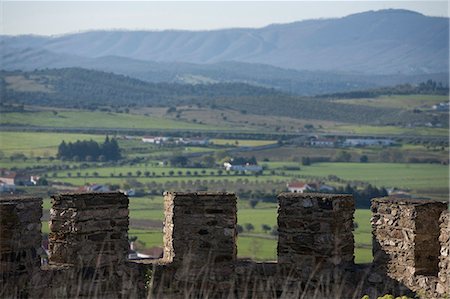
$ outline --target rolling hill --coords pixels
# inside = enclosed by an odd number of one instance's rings
[[[229,109],[245,113],[260,115],[286,116],[302,119],[314,119],[363,124],[408,124],[412,122],[418,122],[423,123],[436,120],[432,114],[422,113],[418,114],[408,110],[394,107],[390,108],[355,104],[340,103],[328,98],[294,96],[272,89],[254,86],[242,83],[223,83],[191,85],[172,83],[150,83],[116,74],[77,68],[38,70],[32,72],[14,71],[0,71],[0,85],[2,105],[13,105],[22,104],[26,105],[89,109],[111,109],[129,107],[163,107],[197,105],[211,109]],[[448,114],[442,114],[438,120],[442,123],[448,123]]]
[[[70,66],[84,66],[90,59],[115,56],[145,61],[180,63],[211,64],[230,61],[262,64],[299,70],[338,72],[356,72],[362,74],[427,74],[448,72],[449,34],[449,18],[430,17],[411,11],[391,9],[390,10],[370,11],[336,19],[309,20],[287,24],[278,24],[256,29],[229,29],[206,31],[95,31],[51,37],[25,36],[2,36],[0,40],[2,48],[16,49],[13,51],[26,51],[44,66],[48,63],[56,63],[52,67],[57,67],[58,62],[70,58],[80,64]],[[6,57],[1,58],[7,65],[11,62],[10,51],[6,51]],[[47,58],[46,53],[53,53],[54,59]],[[147,69],[151,72],[152,66],[148,65]]]

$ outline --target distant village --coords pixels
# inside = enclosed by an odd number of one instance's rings
[[[386,147],[395,145],[394,140],[390,139],[362,138],[347,138],[343,139],[333,138],[324,138],[317,136],[310,136],[306,145],[313,147],[339,147],[343,148],[348,147]],[[15,193],[17,185],[26,186],[32,186],[39,185],[40,176],[23,171],[15,171],[4,169],[0,169],[0,193]],[[140,140],[144,143],[159,145],[198,146],[207,146],[212,144],[211,140],[206,137],[190,137],[146,136],[139,137],[135,136],[122,136],[121,139],[132,140]],[[217,166],[228,172],[238,172],[248,174],[257,174],[263,172],[263,167],[252,160],[232,159]],[[295,182],[287,185],[287,190],[291,192],[306,192],[310,191],[315,192],[332,191],[332,187],[316,183]],[[79,188],[78,192],[106,192],[111,191],[107,185],[91,184]],[[135,196],[134,190],[119,190],[130,196]]]

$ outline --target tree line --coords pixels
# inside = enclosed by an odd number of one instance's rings
[[[62,159],[80,161],[116,161],[121,159],[121,151],[118,144],[117,140],[113,138],[111,140],[107,135],[102,145],[93,140],[84,140],[82,141],[78,140],[73,143],[71,142],[67,143],[63,140],[58,148],[57,158]]]
[[[361,90],[328,94],[317,96],[320,98],[337,98],[341,99],[360,98],[373,98],[384,95],[405,95],[418,94],[441,95],[449,95],[449,86],[442,85],[442,82],[436,82],[430,79],[425,82],[422,82],[417,85],[406,84],[402,84],[390,87],[381,87],[373,89]]]

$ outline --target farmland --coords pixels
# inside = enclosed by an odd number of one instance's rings
[[[337,102],[359,105],[363,105],[379,107],[410,109],[411,110],[415,108],[426,108],[430,109],[432,105],[448,101],[448,97],[444,95],[393,95],[391,96],[383,96],[375,98],[363,99],[349,99],[337,100]]]
[[[60,111],[52,110],[54,111],[40,111],[21,113],[8,113],[3,115],[0,121],[0,125],[13,125],[42,127],[65,128],[113,128],[136,129],[160,129],[167,130],[171,129],[184,130],[223,130],[223,127],[206,126],[201,124],[189,123],[183,121],[171,120],[160,117],[110,112],[98,112],[66,110]]]
[[[0,134],[0,167],[44,178],[48,185],[38,186],[17,186],[17,192],[21,194],[37,194],[44,197],[44,211],[50,208],[48,196],[55,193],[75,190],[93,184],[103,184],[114,190],[134,190],[137,196],[130,197],[130,236],[137,237],[138,247],[146,249],[162,245],[163,191],[229,191],[238,194],[238,223],[243,229],[238,238],[238,256],[261,260],[276,260],[277,193],[287,191],[286,184],[293,181],[317,182],[341,189],[349,185],[361,191],[369,185],[379,188],[395,188],[414,197],[443,200],[448,199],[449,185],[447,128],[384,126],[291,118],[284,116],[263,116],[229,109],[213,110],[191,106],[176,107],[176,112],[167,113],[167,109],[153,107],[133,108],[126,112],[122,107],[120,112],[34,107],[26,107],[26,112],[1,113],[0,125],[5,129]],[[107,134],[117,139],[123,158],[117,161],[82,161],[78,159],[57,159],[58,147],[62,141],[93,140],[102,144]],[[371,261],[371,236],[369,198],[362,203],[366,209],[357,209],[355,216],[355,227],[356,262],[361,263]],[[322,138],[336,133],[334,140],[341,141],[351,133],[371,137],[393,138],[396,146],[386,147],[377,146],[357,147],[312,147],[308,138]],[[154,144],[142,142],[142,136],[147,132],[169,132],[174,139],[187,133],[191,136],[211,136],[207,145],[191,144]],[[406,105],[407,109],[413,109],[417,106],[430,105],[443,100],[438,96],[404,98],[406,97],[377,98],[386,108]],[[225,171],[222,163],[238,157],[248,159],[255,158],[263,170],[257,173],[241,171]],[[371,100],[351,100],[344,102],[349,105],[371,105]],[[186,164],[181,165],[174,163],[174,157],[185,157]],[[43,223],[43,232],[48,233],[47,224]],[[305,163],[303,158],[310,158],[313,162]],[[48,219],[48,212],[44,212],[44,222]]]

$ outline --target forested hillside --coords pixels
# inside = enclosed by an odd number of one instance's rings
[[[333,101],[334,97],[302,97],[290,95],[274,90],[241,83],[226,83],[187,85],[172,83],[150,83],[115,74],[76,68],[46,70],[27,72],[18,71],[12,72],[1,71],[1,93],[3,106],[10,104],[19,104],[71,108],[94,109],[103,109],[107,107],[165,107],[189,105],[195,105],[213,109],[230,109],[246,113],[260,115],[285,116],[302,119],[313,119],[364,124],[381,124],[404,125],[416,122],[421,123],[431,122],[448,123],[448,114],[442,113],[438,115],[426,113],[419,113],[398,107],[378,107],[371,105],[364,105],[337,102]],[[395,87],[385,90],[396,91]],[[426,83],[422,88],[426,90]],[[438,89],[443,87],[434,86]],[[370,91],[366,93],[371,95]]]
[[[25,104],[77,108],[93,108],[101,106],[163,106],[194,103],[208,104],[207,99],[213,99],[219,97],[237,97],[248,96],[257,97],[263,95],[275,95],[281,93],[274,90],[241,83],[226,83],[190,85],[173,83],[150,83],[120,75],[77,68],[67,68],[63,69],[42,70],[29,72],[16,71],[12,72],[1,72],[2,98],[5,103],[15,103],[19,102]]]

